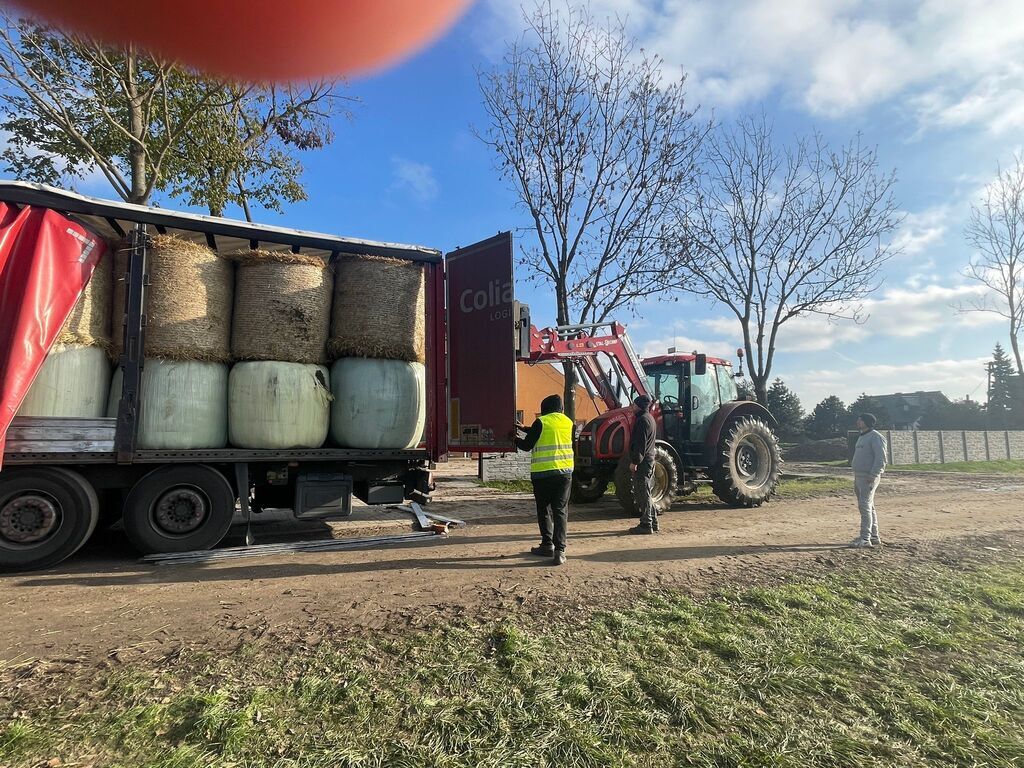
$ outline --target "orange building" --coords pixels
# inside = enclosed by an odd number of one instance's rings
[[[563,395],[564,385],[564,376],[561,367],[544,363],[533,365],[517,363],[517,417],[520,422],[529,426],[540,413],[540,404],[543,399],[552,394]],[[591,420],[604,410],[604,403],[598,398],[591,398],[584,387],[576,386],[576,422],[581,425]]]

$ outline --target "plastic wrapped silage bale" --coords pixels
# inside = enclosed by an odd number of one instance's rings
[[[228,365],[221,363],[197,361],[173,361],[157,359],[146,359],[143,372],[141,410],[138,429],[138,447],[144,449],[179,450],[224,448],[227,443],[227,411]],[[122,390],[123,371],[119,368],[114,374],[107,411],[109,416],[116,417]]]
[[[344,358],[336,361],[331,368],[331,387],[334,398],[331,411],[331,438],[340,447],[370,449],[405,449],[414,447],[419,443],[425,424],[426,406],[425,367],[421,364],[395,360]]]
[[[99,418],[104,415],[110,377],[107,357],[102,347],[73,344],[54,344],[16,415],[28,417]]]
[[[327,369],[319,365],[270,361],[239,362],[231,369],[229,387],[229,438],[232,445],[243,448],[271,449],[320,448],[326,440],[329,428],[331,396]]]

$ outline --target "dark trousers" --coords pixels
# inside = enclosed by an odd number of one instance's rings
[[[634,499],[641,525],[654,528],[658,527],[657,511],[653,504],[651,497],[651,485],[654,473],[654,458],[645,458],[637,466],[633,479],[633,485]]]
[[[535,499],[537,507],[538,523],[543,547],[552,547],[558,551],[564,551],[566,547],[568,509],[571,487],[571,474],[569,475],[552,475],[532,479]]]

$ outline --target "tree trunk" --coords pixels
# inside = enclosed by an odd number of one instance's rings
[[[751,377],[754,387],[756,397],[758,402],[763,406],[767,407],[768,402],[767,391],[767,377],[761,377],[757,376],[752,373]]]
[[[129,96],[129,132],[135,140],[130,142],[128,149],[130,168],[130,192],[127,202],[138,204],[146,204],[148,197],[148,191],[146,161],[144,146],[147,137],[142,98],[138,93],[137,82],[137,64],[133,50],[126,55],[127,74],[126,80]]]
[[[563,363],[564,378],[563,401],[563,408],[565,415],[575,422],[576,418],[576,404],[575,400],[576,384],[576,371],[574,363],[568,361]]]
[[[1022,365],[1022,354],[1020,348],[1019,342],[1017,337],[1016,328],[1011,327],[1010,342],[1016,364],[1018,375],[1024,377],[1024,365]]]

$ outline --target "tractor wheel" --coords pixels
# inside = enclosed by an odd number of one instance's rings
[[[718,445],[720,461],[708,471],[712,480],[712,489],[718,498],[733,507],[756,507],[767,501],[776,490],[781,473],[782,460],[777,437],[768,424],[759,419],[747,417],[735,420],[726,424]]]
[[[609,481],[608,477],[598,476],[578,479],[574,473],[570,500],[575,503],[594,503],[601,499],[606,493]]]
[[[654,474],[651,491],[652,502],[659,514],[668,511],[675,501],[679,479],[679,469],[671,454],[664,447],[656,447]],[[624,457],[617,467],[615,476],[616,496],[625,510],[632,515],[638,514],[633,493],[633,479],[629,470],[628,458]]]

